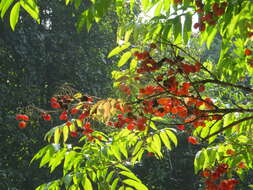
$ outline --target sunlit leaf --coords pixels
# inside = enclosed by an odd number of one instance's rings
[[[120,67],[126,64],[129,59],[132,55],[132,53],[128,51],[129,52],[125,52],[121,57],[117,65],[119,66],[117,67]]]
[[[14,30],[19,18],[20,4],[20,2],[17,2],[13,7],[10,14],[10,23],[12,30]]]

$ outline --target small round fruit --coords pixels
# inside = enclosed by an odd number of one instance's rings
[[[251,50],[248,48],[246,48],[245,51],[245,55],[247,56],[251,55]]]
[[[26,128],[26,124],[27,125],[25,121],[20,121],[19,124],[19,128],[21,129]]]

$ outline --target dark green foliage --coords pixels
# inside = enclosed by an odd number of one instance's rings
[[[15,114],[21,112],[19,109],[31,104],[35,104],[40,107],[44,108],[48,108],[48,101],[53,94],[56,93],[57,88],[63,84],[68,83],[86,93],[103,97],[110,92],[110,71],[113,65],[105,58],[108,53],[115,45],[113,42],[115,38],[115,29],[113,25],[109,25],[111,21],[106,20],[103,24],[94,26],[89,34],[84,31],[78,34],[75,28],[75,12],[74,8],[67,8],[63,2],[49,1],[40,1],[40,10],[41,24],[37,25],[25,12],[21,13],[21,20],[14,33],[12,33],[7,19],[0,23],[0,108],[0,119],[1,125],[0,139],[1,144],[0,153],[1,157],[0,166],[0,189],[13,189],[26,190],[33,189],[40,184],[49,180],[50,176],[47,171],[41,170],[37,172],[37,164],[31,164],[29,167],[29,162],[38,149],[44,145],[43,137],[46,131],[48,131],[52,125],[50,122],[46,123],[40,120],[29,123],[27,129],[19,130],[15,118]]]

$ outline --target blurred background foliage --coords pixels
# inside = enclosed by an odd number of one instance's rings
[[[0,20],[0,120],[0,144],[0,154],[1,158],[0,163],[0,189],[5,190],[12,190],[17,189],[24,190],[35,189],[35,187],[51,178],[48,171],[42,169],[38,171],[38,166],[34,164],[29,165],[31,159],[36,152],[44,145],[43,137],[46,131],[52,127],[52,123],[47,123],[36,120],[29,124],[28,128],[24,130],[19,130],[15,118],[16,113],[22,112],[21,108],[33,104],[39,107],[47,108],[50,97],[55,93],[58,87],[66,83],[85,93],[101,97],[110,94],[111,90],[111,84],[110,73],[113,68],[112,60],[105,59],[109,51],[116,45],[115,41],[116,29],[116,21],[111,14],[101,23],[93,27],[89,33],[84,31],[77,33],[75,26],[76,17],[75,19],[76,10],[72,6],[67,8],[63,2],[57,1],[44,0],[38,2],[40,7],[40,24],[36,24],[28,14],[23,11],[21,13],[20,24],[16,27],[15,32],[12,32],[7,19]]]

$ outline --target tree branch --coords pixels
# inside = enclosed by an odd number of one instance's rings
[[[218,131],[211,134],[204,138],[203,140],[206,140],[213,136],[214,136],[228,129],[233,127],[242,122],[245,121],[252,119],[253,119],[253,116],[248,116],[250,117],[246,117],[232,123],[223,128]]]
[[[240,85],[238,85],[230,83],[217,80],[207,79],[205,80],[192,82],[195,84],[201,83],[202,84],[209,83],[218,84],[224,86],[228,86],[241,89],[242,90],[252,93],[253,93],[253,89],[251,89],[251,88]]]

